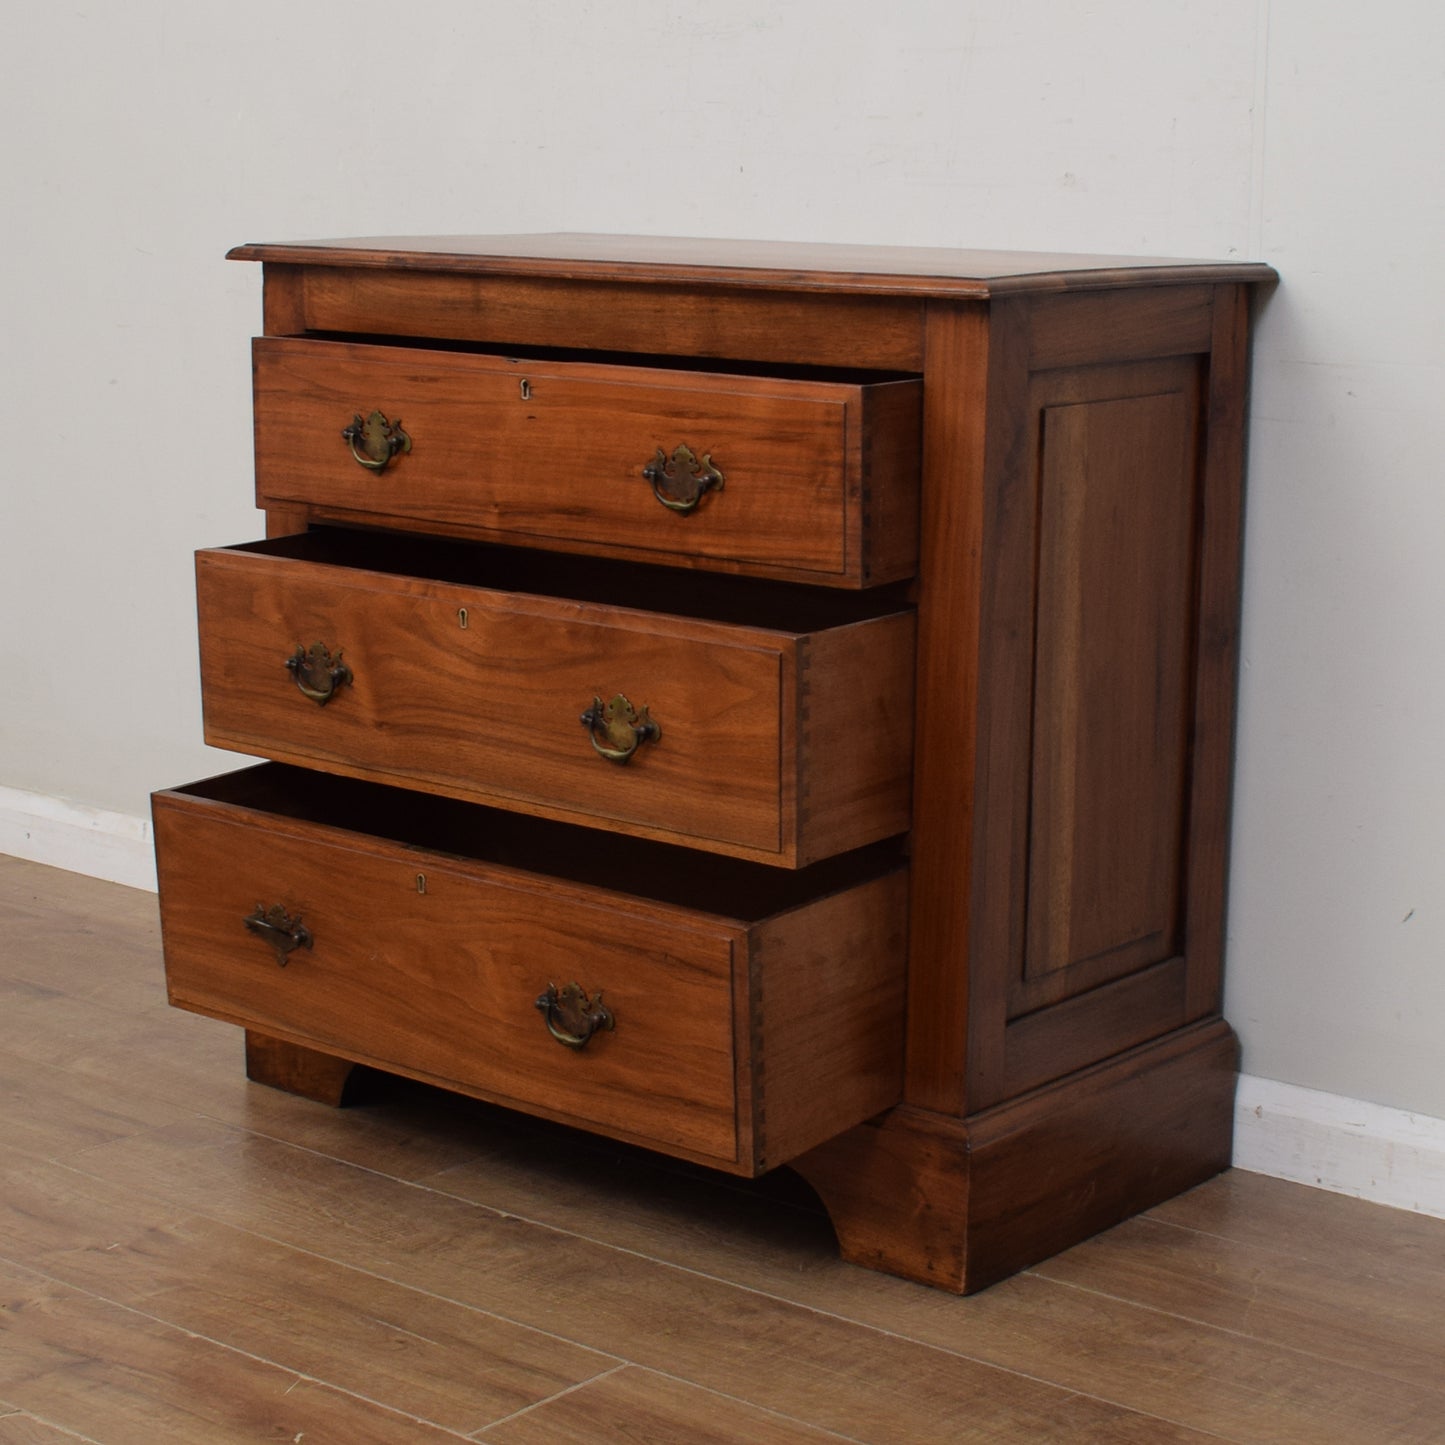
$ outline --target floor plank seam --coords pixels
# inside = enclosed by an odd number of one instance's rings
[[[719,1399],[754,1410],[790,1424],[800,1425],[849,1445],[871,1445],[868,1441],[836,1431],[782,1411],[747,1400],[728,1392],[690,1380],[667,1371],[650,1367],[637,1366],[655,1375],[706,1393]]]
[[[1231,1246],[1247,1248],[1278,1259],[1290,1260],[1310,1269],[1321,1269],[1321,1262],[1312,1256],[1289,1247],[1286,1242],[1273,1242],[1205,1228],[1145,1213],[1138,1219],[1200,1239],[1215,1240]],[[1370,1266],[1371,1273],[1390,1278],[1406,1276],[1413,1281],[1419,1278],[1423,1268],[1416,1262],[1406,1270],[1393,1263],[1376,1263]],[[1392,1207],[1370,1203],[1370,1207],[1383,1209]],[[1433,1273],[1445,1273],[1438,1266]],[[1441,1240],[1445,1243],[1445,1231]],[[1408,1210],[1399,1213],[1410,1214]]]
[[[633,1367],[629,1361],[624,1360],[586,1380],[577,1382],[558,1391],[544,1399],[535,1401],[474,1431],[466,1438],[475,1441],[484,1441],[487,1433],[493,1430],[534,1412],[541,1407],[555,1402],[598,1383],[622,1371]]]
[[[1269,1346],[1334,1369],[1374,1375],[1391,1384],[1410,1384],[1445,1395],[1445,1378],[1437,1377],[1426,1380],[1385,1374],[1376,1369],[1342,1360],[1296,1344],[1268,1339],[1191,1315],[1153,1305],[1143,1300],[1069,1281],[1055,1279],[1029,1271],[1035,1277],[1066,1289],[1138,1308],[1163,1317],[1177,1320],[1194,1327],[1213,1331],[1231,1338]]]
[[[82,1442],[82,1445],[105,1445],[101,1441],[73,1430],[31,1410],[21,1409],[0,1412],[0,1421],[16,1419],[22,1419],[35,1422],[66,1437]]]
[[[235,1232],[354,1273],[432,1300],[465,1310],[479,1317],[511,1326],[555,1343],[586,1349],[604,1360],[612,1360],[619,1366],[634,1363],[625,1357],[575,1340],[538,1325],[418,1285],[391,1275],[298,1245],[291,1241],[255,1229],[234,1224],[197,1207],[185,1206],[184,1213]],[[100,1184],[109,1184],[105,1176],[81,1169],[72,1161],[57,1161],[57,1166]],[[162,1195],[144,1191],[149,1199],[168,1208],[176,1207]],[[30,1270],[34,1266],[20,1265]]]
[[[659,1259],[640,1251],[598,1240],[575,1231],[568,1230],[507,1211],[500,1211],[468,1201],[440,1190],[428,1189],[441,1197],[466,1204],[474,1208],[480,1208],[506,1219],[513,1219],[556,1235],[571,1238],[638,1259],[657,1267],[705,1280],[727,1289],[740,1291],[803,1313],[895,1340],[907,1345],[984,1368],[1006,1376],[1026,1380],[1067,1397],[1091,1400],[1142,1418],[1166,1419],[1121,1402],[1090,1394],[1039,1376],[998,1364],[992,1361],[949,1348],[896,1331],[883,1328],[857,1318],[803,1303],[771,1291],[763,1290],[726,1279],[721,1276],[670,1261]],[[595,1346],[546,1330],[528,1322],[492,1311],[481,1309],[465,1301],[424,1289],[395,1277],[342,1260],[297,1246],[286,1240],[247,1228],[239,1231],[283,1248],[324,1261],[338,1267],[353,1270],[357,1273],[393,1286],[413,1291],[420,1295],[469,1310],[480,1316],[500,1321],[554,1340],[560,1343],[586,1348],[606,1357],[606,1352],[596,1350]],[[611,1356],[617,1363],[597,1378],[602,1378],[630,1365],[645,1370],[653,1367],[623,1357]],[[732,1396],[752,1408],[778,1413],[754,1401]],[[98,1178],[104,1183],[103,1177],[91,1175],[74,1165],[61,1165],[87,1178]],[[269,1360],[261,1361],[300,1376],[305,1373]],[[407,1183],[371,1169],[365,1172],[376,1174],[395,1183]],[[204,1218],[212,1218],[202,1210],[188,1209],[188,1212]],[[228,1228],[239,1228],[222,1220],[212,1220]],[[156,1321],[172,1328],[183,1329],[162,1319]],[[237,1348],[212,1339],[210,1342],[231,1349]],[[309,1152],[328,1159],[333,1157],[313,1150]],[[316,1381],[331,1388],[342,1388],[323,1381]],[[692,1381],[684,1381],[699,1388],[709,1388]],[[483,1429],[489,1429],[502,1422],[492,1422]],[[525,1407],[521,1414],[534,1409],[536,1405]],[[154,1319],[143,1311],[133,1311],[145,1317]],[[580,1385],[560,1393],[567,1394]],[[68,1283],[63,1280],[57,1280],[62,1286]],[[652,1370],[659,1375],[666,1371]],[[242,1355],[250,1352],[236,1350]],[[187,1334],[195,1333],[187,1330]],[[414,1185],[419,1188],[426,1186]]]
[[[286,1393],[301,1383],[307,1383],[378,1409],[388,1415],[439,1430],[456,1439],[465,1440],[470,1437],[437,1422],[398,1408],[349,1388],[182,1325],[39,1269],[35,1265],[0,1255],[0,1262],[44,1281],[152,1323],[190,1339],[200,1341],[295,1378]]]
[[[411,1188],[428,1188],[418,1182],[343,1157],[265,1130],[239,1125],[204,1111],[197,1111],[191,1117],[237,1133],[267,1140],[346,1167]],[[504,1218],[504,1212],[467,1200],[475,1207]]]
[[[1315,1263],[1310,1257],[1280,1245],[1243,1240],[1233,1235],[1155,1216],[1151,1212],[1138,1216],[1138,1220],[1146,1220],[1151,1224],[1170,1229],[1196,1238],[1217,1240],[1232,1245],[1243,1245],[1280,1258],[1295,1260],[1309,1266]]]
[[[864,1330],[896,1341],[1040,1385],[1065,1395],[1109,1406],[1139,1417],[1187,1427],[1186,1423],[1140,1409],[1123,1401],[1114,1400],[998,1363],[978,1355],[950,1348],[851,1316],[793,1299],[778,1293],[728,1279],[723,1276],[651,1255],[641,1251],[509,1211],[502,1211],[504,1218],[514,1219],[559,1235],[620,1253],[666,1269],[751,1295],[837,1323]],[[431,1189],[443,1197],[454,1200],[462,1198],[442,1190]],[[959,1299],[959,1308],[967,1308],[967,1301]]]
[[[1011,1435],[996,1413],[977,1426],[989,1438],[1438,1440],[1445,1378],[1436,1383],[1430,1357],[1445,1274],[1436,1238],[1330,1208],[1306,1209],[1301,1186],[1245,1183],[1205,1196],[1198,1205],[1144,1212],[1135,1233],[1089,1246],[1072,1263],[1040,1264],[991,1310],[987,1300],[942,1301],[933,1292],[879,1279],[876,1290],[843,1273],[814,1230],[758,1222],[722,1194],[748,1195],[746,1183],[716,1182],[715,1215],[746,1217],[732,1229],[668,1180],[696,1181],[696,1171],[654,1163],[651,1175],[556,1176],[510,1146],[512,1124],[449,1112],[433,1126],[409,1094],[358,1098],[358,1108],[289,1107],[225,1069],[232,1052],[219,1025],[197,1045],[157,1021],[169,1016],[155,984],[160,943],[149,926],[144,941],[119,949],[114,936],[72,926],[89,911],[48,910],[39,891],[24,912],[19,969],[0,965],[0,992],[23,1003],[0,1030],[20,1107],[10,1109],[4,1180],[25,1179],[24,1201],[1,1253],[41,1262],[15,1265],[18,1297],[64,1304],[65,1321],[102,1321],[118,1341],[130,1333],[163,1342],[164,1376],[193,1391],[195,1362],[249,1381],[244,1399],[292,1391],[298,1408],[321,1417],[354,1412],[381,1416],[373,1428],[475,1441],[563,1436],[615,1427],[612,1406],[633,1404],[642,1419],[692,1422],[711,1435],[791,1434],[853,1445],[895,1435],[886,1423],[925,1375],[948,1413],[914,1411],[917,1439],[967,1438],[976,1394],[1042,1433]],[[186,1281],[174,1272],[151,1283],[143,1229],[158,1227],[189,1243],[227,1235],[224,1258],[262,1251],[277,1274],[264,1287],[325,1278],[345,1285],[347,1299],[380,1303],[406,1292],[395,1317],[433,1334],[422,1321],[451,1317],[468,1335],[480,1320],[527,1333],[515,1358],[546,1364],[559,1343],[580,1354],[572,1368],[533,1376],[529,1391],[487,1392],[480,1407],[453,1413],[434,1397],[391,1388],[398,1372],[353,1371],[285,1326],[253,1332],[243,1315],[189,1305]],[[632,1284],[638,1300],[613,1326],[562,1290],[530,1291],[531,1261],[552,1251]],[[74,1414],[71,1398],[36,1394],[36,1404],[102,1433],[101,1439],[48,1421],[0,1390],[0,1434],[103,1445],[111,1439],[107,1408]],[[211,1190],[237,1161],[275,1173],[247,1204]],[[335,1236],[318,1225],[353,1198],[376,1204]],[[46,1215],[39,1184],[70,1200],[47,1230],[29,1228]],[[113,1240],[131,1256],[126,1266],[98,1268]],[[450,1247],[450,1268],[432,1267],[432,1236]],[[429,1223],[425,1238],[400,1228],[410,1209]],[[691,1231],[713,1218],[710,1247],[698,1252]],[[767,1202],[792,1214],[814,1211],[801,1198]],[[792,1350],[805,1368],[805,1385],[793,1384]],[[11,1347],[33,1336],[22,1314]],[[308,1198],[308,1181],[326,1181],[325,1198]],[[59,1096],[51,1128],[40,1101]],[[139,1218],[111,1190],[131,1190]],[[375,1392],[402,1402],[400,1409],[357,1392]],[[849,1358],[872,1351],[880,1368]]]
[[[412,1186],[498,1215],[504,1219],[515,1220],[563,1237],[573,1239],[638,1259],[650,1264],[748,1294],[837,1323],[860,1329],[916,1347],[1033,1383],[1065,1395],[1122,1410],[1141,1419],[1152,1419],[1183,1428],[1197,1428],[1183,1421],[1142,1409],[1126,1402],[1072,1387],[1036,1374],[999,1364],[995,1361],[877,1325],[850,1315],[843,1314],[789,1298],[776,1292],[741,1283],[723,1276],[648,1254],[644,1252],[509,1210],[500,1210],[425,1184],[412,1182]],[[1205,1322],[1189,1321],[1206,1329],[1217,1328]],[[767,1408],[750,1401],[743,1401],[754,1408]],[[967,1308],[967,1301],[959,1300],[960,1308]],[[638,1368],[652,1368],[635,1361]],[[568,1339],[566,1343],[579,1344],[583,1342]],[[1230,1438],[1216,1435],[1222,1441]]]
[[[639,1259],[658,1267],[704,1280],[731,1290],[736,1290],[811,1315],[855,1328],[948,1358],[966,1362],[1002,1375],[1023,1380],[1056,1392],[1061,1396],[1092,1401],[1143,1419],[1155,1419],[1182,1426],[1187,1423],[1139,1409],[1135,1406],[1061,1384],[1039,1375],[1002,1365],[990,1360],[872,1324],[854,1317],[799,1302],[776,1293],[728,1280],[720,1276],[670,1261],[658,1259],[643,1252],[593,1239],[576,1231],[564,1229],[509,1212],[501,1212],[501,1217],[518,1220],[557,1235],[575,1239]],[[283,1239],[253,1230],[241,1230],[254,1237],[343,1268],[351,1269],[362,1275],[442,1301],[570,1345],[589,1349],[606,1357],[608,1353],[588,1344],[497,1312],[478,1309],[475,1305],[434,1291],[422,1289],[398,1278],[314,1251],[301,1248]],[[629,1363],[647,1369],[652,1367],[623,1357],[611,1356],[619,1362],[609,1374]],[[437,1190],[428,1190],[450,1200],[457,1201],[459,1197]],[[203,1218],[213,1218],[201,1210],[187,1210]],[[238,1228],[222,1220],[211,1220],[229,1228]],[[768,1408],[751,1401],[743,1401],[754,1408]],[[381,1174],[389,1181],[401,1183],[392,1176]],[[85,1174],[84,1170],[68,1165],[74,1172]],[[475,1208],[488,1208],[461,1200]],[[104,1182],[103,1177],[86,1175]],[[302,1373],[291,1369],[289,1373]],[[318,1155],[329,1159],[333,1156]],[[500,1213],[489,1209],[489,1213]],[[366,1171],[375,1174],[379,1171]]]

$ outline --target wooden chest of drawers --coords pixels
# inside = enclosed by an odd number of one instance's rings
[[[255,342],[256,478],[269,539],[198,554],[202,684],[207,741],[274,761],[154,798],[163,925],[171,1001],[244,1026],[251,1077],[336,1103],[352,1065],[363,1062],[746,1175],[791,1162],[824,1198],[847,1258],[955,1290],[974,1290],[1202,1179],[1228,1163],[1235,1044],[1219,1013],[1249,291],[1266,267],[561,235],[250,246],[232,254],[265,263],[265,335]]]

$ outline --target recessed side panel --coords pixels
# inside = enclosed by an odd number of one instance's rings
[[[1194,652],[1198,494],[1198,369],[1186,360],[1110,369],[1095,395],[1043,396],[1039,416],[1037,596],[1026,904],[1021,969],[1011,990],[1010,1015],[1015,1017],[1138,972],[1181,953]]]

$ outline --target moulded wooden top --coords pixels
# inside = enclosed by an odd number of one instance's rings
[[[569,233],[481,236],[380,237],[240,245],[227,254],[233,259],[291,264],[381,268],[573,280],[663,282],[769,289],[976,299],[1023,292],[1108,289],[1133,286],[1216,281],[1255,283],[1275,280],[1274,270],[1260,263],[927,248]]]

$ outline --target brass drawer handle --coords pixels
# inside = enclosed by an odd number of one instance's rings
[[[412,448],[411,438],[402,428],[401,419],[391,423],[382,411],[374,410],[364,419],[358,412],[350,424],[341,430],[341,434],[348,443],[352,455],[359,465],[377,474],[382,473],[397,455],[409,453]]]
[[[642,468],[642,473],[649,482],[658,501],[670,510],[685,515],[693,513],[709,490],[721,491],[724,486],[724,474],[712,464],[710,454],[704,453],[700,460],[686,444],[679,444],[669,458],[661,447],[657,448],[654,459]]]
[[[278,966],[286,967],[290,953],[299,947],[313,948],[313,935],[303,926],[301,914],[291,917],[280,903],[268,908],[258,902],[254,912],[243,919],[244,926],[251,933],[266,940],[274,948]]]
[[[591,1000],[580,985],[574,982],[565,985],[559,990],[555,984],[549,984],[548,989],[535,1000],[535,1006],[543,1015],[549,1033],[560,1044],[575,1050],[583,1049],[595,1032],[615,1029],[615,1018],[602,1002],[602,992]]]
[[[333,657],[324,643],[318,641],[308,648],[298,645],[295,654],[285,662],[285,667],[294,674],[299,691],[323,707],[331,700],[338,688],[353,683],[353,674],[350,668],[341,661],[341,649]]]
[[[650,717],[647,705],[636,711],[626,697],[619,693],[604,705],[600,696],[595,696],[591,706],[581,714],[580,721],[587,728],[590,742],[599,755],[613,762],[626,763],[644,742],[657,742],[661,736],[661,726]]]

